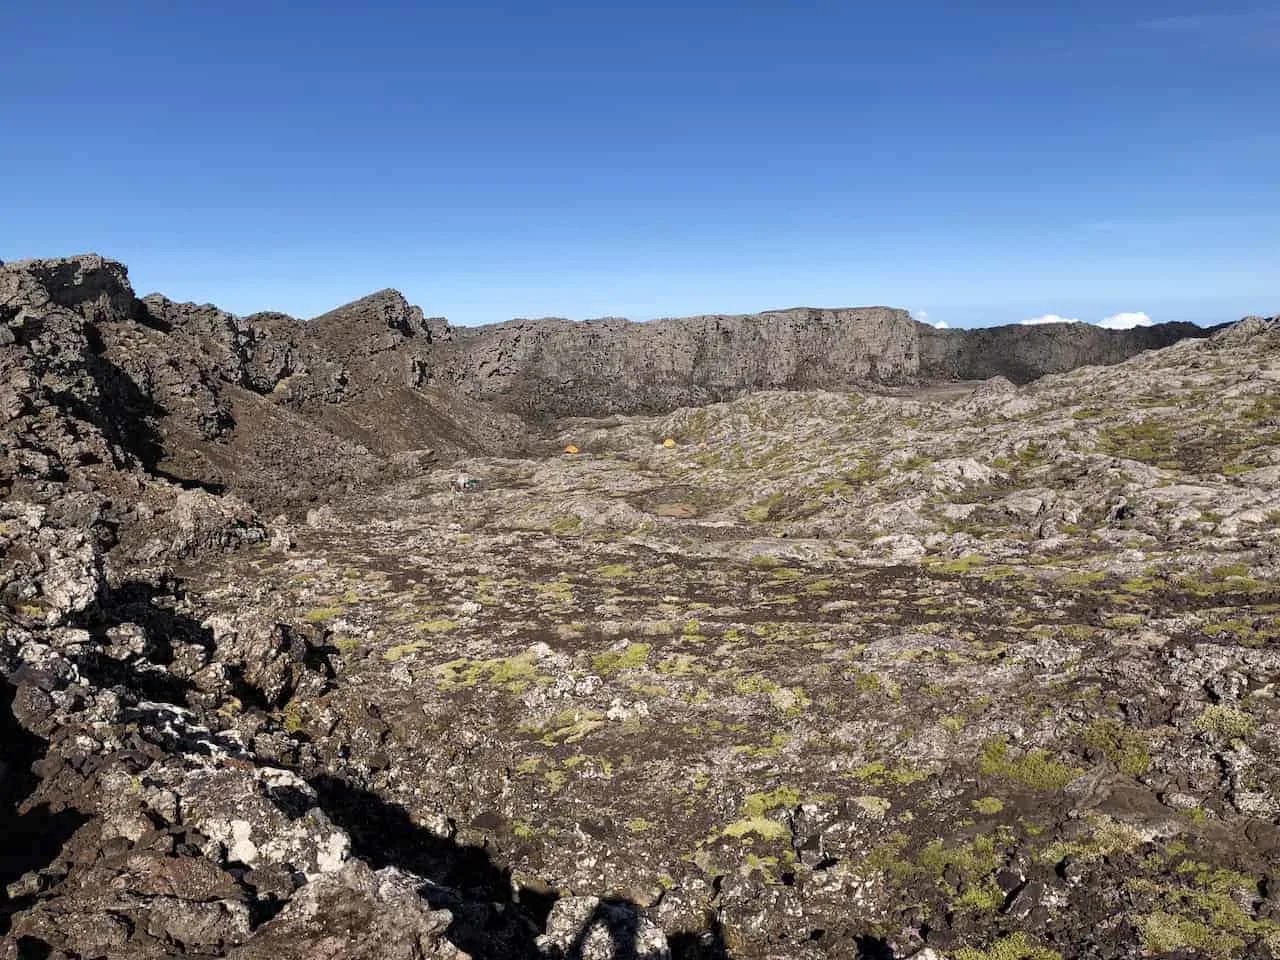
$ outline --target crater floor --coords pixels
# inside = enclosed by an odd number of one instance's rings
[[[554,898],[605,896],[636,909],[690,957],[726,948],[732,957],[909,956],[923,950],[959,960],[1147,956],[1265,957],[1280,953],[1280,748],[1274,736],[1280,668],[1280,340],[1273,326],[1246,323],[1216,337],[1015,388],[1001,381],[911,396],[776,392],[660,417],[571,422],[538,459],[468,461],[278,522],[273,542],[189,567],[173,604],[209,627],[217,643],[282,623],[312,638],[327,679],[281,703],[261,694],[260,678],[217,712],[225,731],[318,786],[329,816],[350,833],[354,852],[467,887],[481,868],[429,856],[432,836],[483,854],[484,868],[510,874],[518,902],[540,921]],[[459,471],[480,480],[479,491],[456,490]]]

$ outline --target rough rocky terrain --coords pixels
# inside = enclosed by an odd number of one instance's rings
[[[890,310],[575,327],[583,363],[557,353],[553,324],[452,331],[387,290],[310,322],[135,298],[120,265],[91,257],[0,265],[0,660],[5,752],[0,760],[0,957],[915,957],[954,960],[1280,955],[1280,555],[1280,323],[1254,318],[1191,340],[1171,329],[1125,339],[1066,330],[944,338]],[[930,377],[1033,376],[1081,361],[1110,362],[1045,376],[938,385]],[[696,335],[718,325],[751,347],[718,352]],[[797,381],[812,343],[832,365]],[[501,365],[481,370],[484,338]]]

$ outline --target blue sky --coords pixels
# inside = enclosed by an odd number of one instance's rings
[[[307,317],[379,287],[396,286],[428,311],[465,324],[541,315],[647,317],[805,305],[897,304],[960,327],[1055,315],[1095,322],[1121,313],[1209,323],[1280,308],[1280,4],[1146,2],[1006,3],[696,2],[501,4],[492,3],[219,3],[12,3],[0,18],[9,43],[0,64],[0,259],[95,251],[126,261],[137,288],[247,312],[271,308]]]

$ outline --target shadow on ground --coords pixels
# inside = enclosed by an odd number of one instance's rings
[[[26,731],[15,718],[12,708],[18,689],[9,682],[0,683],[0,744],[4,745],[0,758],[0,863],[0,938],[8,934],[13,915],[31,902],[32,896],[9,897],[7,888],[26,874],[52,863],[70,836],[89,819],[71,808],[54,812],[45,803],[27,808],[24,803],[34,792],[40,780],[31,767],[45,756],[49,742]],[[28,953],[19,955],[38,956],[35,945],[27,945]]]
[[[603,899],[582,927],[567,952],[540,952],[537,942],[559,894],[534,892],[513,888],[510,872],[496,865],[488,849],[457,843],[416,825],[404,808],[335,776],[324,774],[309,779],[327,816],[351,835],[354,854],[378,869],[392,865],[432,880],[422,892],[432,907],[449,909],[455,916],[447,937],[477,960],[557,957],[561,960],[588,960],[587,942],[593,931],[603,926],[611,943],[613,960],[656,960],[656,954],[640,952],[636,944],[642,909],[629,899]],[[670,938],[673,960],[729,960],[721,927],[714,919],[705,930],[679,932]]]

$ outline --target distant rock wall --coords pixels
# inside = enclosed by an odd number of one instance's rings
[[[1184,339],[1209,336],[1214,331],[1187,323],[1170,323],[1127,330],[1109,330],[1083,323],[1013,325],[967,330],[941,330],[921,324],[918,328],[920,366],[917,375],[923,381],[980,380],[1001,376],[1020,384],[1051,374],[1064,373],[1082,366],[1115,364],[1146,350],[1163,348]]]
[[[593,416],[617,413],[646,413],[725,400],[758,390],[837,388],[860,383],[903,384],[916,378],[919,365],[915,324],[904,310],[873,307],[842,310],[797,309],[744,316],[702,316],[637,323],[619,320],[576,322],[561,320],[515,321],[491,327],[454,329],[452,344],[443,345],[435,365],[439,377],[471,398],[499,402],[513,410],[535,416]]]
[[[433,360],[437,376],[470,398],[488,400],[530,417],[595,416],[616,413],[652,413],[724,400],[765,389],[826,389],[1004,377],[1018,384],[1086,365],[1114,364],[1145,350],[1167,346],[1184,338],[1207,336],[1211,331],[1184,322],[1116,332],[1085,324],[998,327],[974,330],[941,330],[913,321],[906,311],[882,307],[833,310],[797,309],[739,316],[703,316],[636,323],[619,320],[576,322],[557,319],[519,321],[479,328],[458,328]]]

